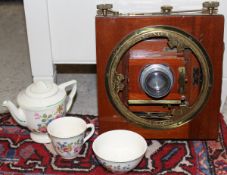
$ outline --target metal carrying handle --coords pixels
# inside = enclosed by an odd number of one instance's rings
[[[97,7],[97,15],[104,16],[139,16],[144,15],[142,16],[159,15],[166,15],[184,13],[202,13],[212,15],[218,12],[219,2],[217,1],[204,1],[202,5],[202,9],[187,10],[183,10],[173,11],[173,7],[169,5],[165,5],[161,6],[161,12],[157,12],[139,13],[130,13],[124,14],[120,13],[117,11],[112,10],[113,6],[113,4],[98,4]]]

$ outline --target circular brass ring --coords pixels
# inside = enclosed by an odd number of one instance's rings
[[[175,128],[180,126],[190,121],[202,108],[206,102],[211,90],[213,82],[213,75],[212,66],[208,55],[205,50],[202,46],[197,40],[187,33],[179,29],[173,27],[167,26],[155,26],[153,27],[146,27],[135,31],[124,38],[117,46],[112,52],[111,56],[110,56],[106,70],[106,75],[105,80],[106,86],[106,90],[110,100],[117,111],[128,120],[140,125],[144,127],[155,129],[166,129]],[[145,118],[141,118],[135,114],[126,107],[121,100],[115,87],[115,82],[117,70],[118,65],[122,58],[125,53],[133,46],[139,42],[147,39],[151,39],[154,38],[168,38],[170,47],[175,47],[179,50],[183,50],[187,48],[193,52],[200,64],[203,77],[200,93],[197,100],[194,104],[187,108],[181,107],[182,110],[176,111],[176,118],[168,120],[161,121],[157,120],[156,121]]]

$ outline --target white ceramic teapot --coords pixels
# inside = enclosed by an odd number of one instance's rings
[[[17,100],[19,107],[18,109],[11,101],[4,101],[2,106],[8,107],[9,110],[16,122],[21,125],[29,128],[31,131],[30,135],[32,140],[39,143],[50,143],[50,138],[48,137],[47,130],[46,126],[47,126],[49,122],[56,118],[62,117],[70,108],[77,89],[77,80],[72,80],[59,85],[54,84],[56,83],[49,82],[37,81],[30,85],[25,89],[20,92],[17,97]],[[65,88],[72,85],[72,89],[68,97],[67,96]],[[67,104],[65,103],[67,98]]]

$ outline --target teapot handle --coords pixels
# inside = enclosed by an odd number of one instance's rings
[[[68,86],[69,86],[73,85],[72,89],[69,95],[68,96],[68,101],[66,105],[66,112],[68,112],[72,104],[74,96],[75,96],[77,89],[77,81],[75,80],[71,80],[71,81],[63,83],[59,85],[59,88],[64,89]]]

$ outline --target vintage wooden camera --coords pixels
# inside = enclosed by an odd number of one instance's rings
[[[96,30],[97,71],[98,77],[98,101],[100,132],[116,129],[128,129],[139,133],[146,138],[163,139],[215,139],[217,136],[220,102],[222,77],[222,61],[224,46],[223,42],[224,20],[223,16],[217,14],[218,2],[205,2],[201,11],[190,11],[184,12],[172,11],[172,7],[168,6],[163,6],[160,13],[130,14],[125,15],[112,10],[112,5],[108,4],[97,5]]]

